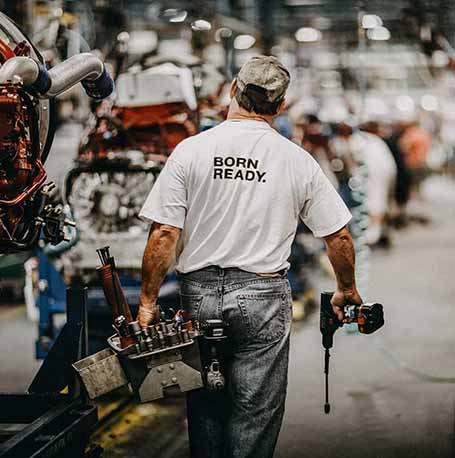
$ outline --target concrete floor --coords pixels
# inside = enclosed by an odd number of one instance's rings
[[[455,458],[455,284],[453,270],[455,255],[455,187],[452,182],[433,178],[423,187],[424,202],[414,206],[432,219],[431,226],[415,226],[394,235],[394,248],[388,252],[375,252],[371,258],[369,291],[364,300],[383,302],[386,312],[386,326],[375,335],[366,336],[337,331],[331,362],[331,391],[332,411],[330,415],[323,414],[323,352],[321,346],[317,314],[312,315],[303,325],[296,326],[293,333],[289,388],[286,414],[275,458],[317,458],[321,457],[354,458],[367,456],[371,458]],[[106,447],[105,458],[137,458],[141,457],[178,458],[189,457],[182,398],[153,404],[133,407],[121,418],[111,424],[95,438]],[[0,306],[0,391],[19,391],[24,390],[37,367],[32,358],[35,328],[19,310]],[[321,279],[321,287],[330,286],[330,280]]]
[[[426,457],[455,458],[455,314],[453,264],[455,257],[455,190],[452,184],[436,179],[428,183],[424,189],[426,203],[417,206],[432,218],[431,226],[425,227],[414,227],[395,235],[395,247],[389,252],[375,252],[371,259],[369,293],[363,300],[383,302],[386,313],[386,326],[372,336],[354,335],[342,331],[336,336],[331,361],[331,388],[332,414],[326,415],[322,412],[323,398],[323,358],[317,326],[318,316],[313,316],[293,337],[289,392],[286,415],[276,454],[277,458],[321,457],[353,458],[367,456],[371,458]]]

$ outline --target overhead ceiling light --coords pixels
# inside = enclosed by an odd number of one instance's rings
[[[186,10],[182,10],[171,8],[170,9],[166,9],[162,14],[163,18],[172,23],[179,23],[184,22],[187,17],[188,13]]]
[[[303,27],[299,29],[295,32],[295,37],[298,42],[316,42],[322,39],[322,33],[318,30],[310,27]]]
[[[397,109],[403,112],[412,112],[414,109],[415,105],[413,99],[408,95],[399,95],[396,100],[395,105]]]
[[[438,99],[434,96],[430,94],[424,94],[421,98],[421,105],[424,110],[429,111],[433,111],[437,110],[439,103],[438,104]]]
[[[211,30],[212,26],[210,22],[206,20],[202,19],[199,19],[192,22],[191,26],[193,30],[200,31],[207,31]]]
[[[322,1],[324,0],[286,0],[286,4],[289,6],[308,6],[321,5],[326,2]]]
[[[383,21],[382,20],[379,16],[371,14],[364,14],[362,18],[362,27],[365,29],[372,29],[376,27],[379,27],[383,25]]]
[[[169,19],[169,22],[174,23],[179,23],[184,22],[187,17],[188,14],[187,11],[183,10],[173,17]]]
[[[449,58],[447,54],[443,51],[441,50],[437,50],[433,52],[432,57],[432,64],[436,67],[446,67],[449,63]]]
[[[246,34],[241,34],[243,35],[238,35],[234,40],[234,48],[240,50],[245,50],[250,48],[255,44],[256,40],[254,36]]]
[[[367,30],[367,36],[370,40],[377,41],[385,41],[389,40],[391,36],[390,32],[386,27],[380,26],[379,27],[375,27]]]

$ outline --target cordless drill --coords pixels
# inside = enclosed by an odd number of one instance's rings
[[[333,345],[333,338],[334,334],[338,328],[343,326],[344,323],[357,323],[359,332],[365,334],[370,334],[382,327],[384,323],[383,307],[380,303],[363,304],[359,305],[353,304],[346,304],[344,310],[345,322],[340,321],[333,310],[331,300],[334,292],[324,292],[321,294],[320,313],[320,329],[322,336],[322,343],[325,350],[325,363],[324,367],[325,379],[325,393],[326,401],[324,407],[324,411],[327,415],[330,411],[328,383],[330,349]]]

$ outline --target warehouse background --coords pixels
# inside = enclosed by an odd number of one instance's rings
[[[321,242],[313,238],[304,226],[300,227],[292,250],[290,277],[294,293],[294,322],[287,411],[276,455],[283,458],[305,457],[455,457],[455,356],[453,259],[455,250],[455,2],[448,0],[352,0],[40,1],[0,1],[0,10],[23,28],[51,66],[79,52],[92,50],[104,59],[116,81],[116,94],[102,103],[90,103],[78,87],[58,97],[53,117],[56,135],[46,169],[59,188],[53,199],[78,225],[57,248],[42,244],[36,251],[0,257],[0,391],[21,392],[26,389],[65,321],[65,289],[67,285],[89,285],[90,351],[102,349],[112,327],[94,271],[98,264],[95,247],[111,245],[130,305],[137,306],[141,258],[148,230],[136,215],[172,149],[180,140],[222,122],[229,102],[228,85],[244,61],[257,54],[274,54],[290,69],[292,80],[284,113],[275,120],[275,129],[313,154],[355,215],[350,228],[355,240],[360,291],[366,300],[384,303],[387,325],[370,339],[346,328],[336,336],[332,374],[333,411],[329,417],[323,414],[323,363],[316,305],[319,292],[334,285],[334,278]],[[141,406],[122,392],[98,402],[102,413],[116,411],[93,436],[91,445],[102,444],[106,457],[188,457],[184,399],[180,396]],[[171,271],[160,294],[163,308],[178,305],[178,279]],[[387,196],[378,204],[377,195]]]

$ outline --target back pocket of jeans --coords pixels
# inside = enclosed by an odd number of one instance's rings
[[[181,308],[189,313],[189,318],[195,320],[199,320],[200,315],[201,311],[201,307],[203,299],[203,295],[189,294],[184,294],[180,293],[181,304]]]
[[[248,330],[248,343],[267,344],[272,343],[282,338],[286,331],[287,323],[290,322],[290,305],[287,293],[264,293],[262,294],[247,294],[237,296],[237,302],[246,326]]]

